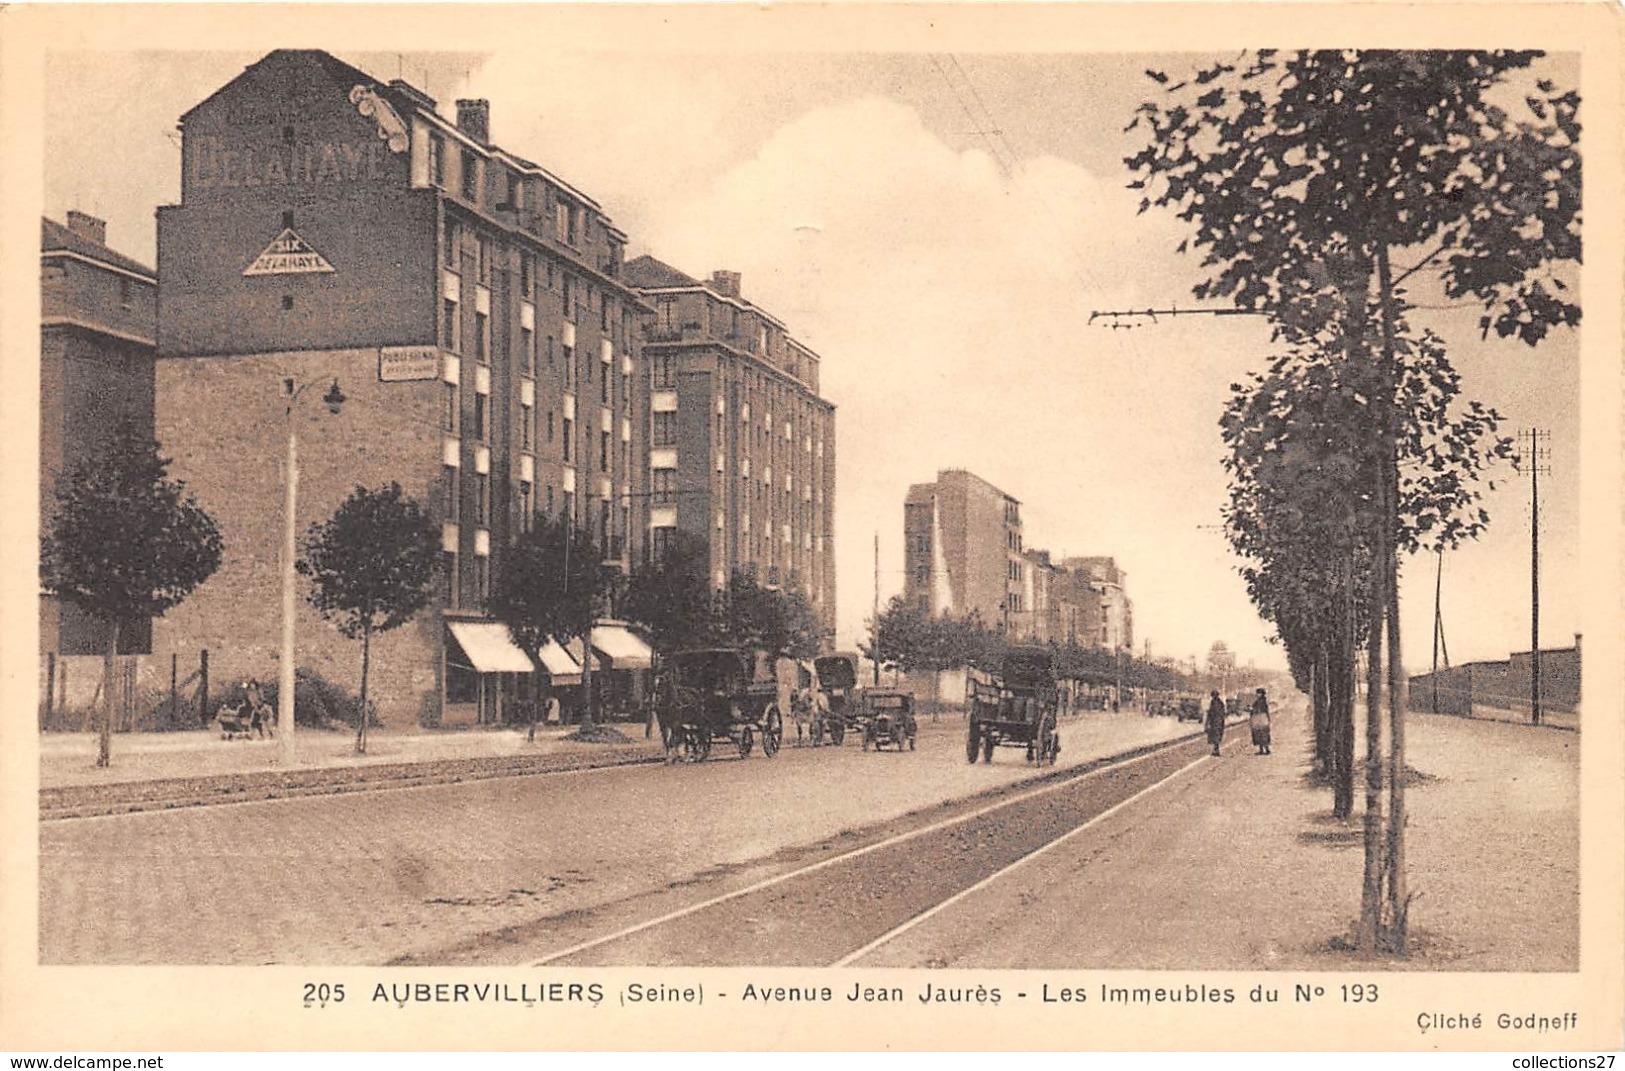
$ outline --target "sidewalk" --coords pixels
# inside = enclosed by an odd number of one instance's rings
[[[112,766],[96,768],[97,738],[94,733],[40,733],[40,785],[42,789],[86,785],[106,785],[282,770],[278,740],[222,740],[217,729],[166,733],[119,733],[112,740]],[[631,752],[658,751],[658,740],[646,741],[642,724],[615,723],[611,726],[628,738],[625,744],[581,743],[564,739],[576,726],[539,727],[535,742],[527,742],[525,728],[499,727],[441,731],[376,729],[369,732],[367,755],[355,754],[353,730],[298,729],[295,735],[297,769],[352,768],[448,760],[563,755],[583,757],[623,757]]]

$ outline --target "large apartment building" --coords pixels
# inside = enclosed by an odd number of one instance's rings
[[[1055,562],[1048,551],[1024,548],[1020,501],[965,470],[944,470],[934,483],[911,486],[904,504],[905,570],[904,599],[927,615],[978,616],[984,625],[1018,640],[1123,650],[1133,647],[1132,604],[1125,592],[1125,576],[1111,557],[1074,557]]]
[[[42,526],[53,509],[57,481],[93,456],[119,419],[131,420],[139,431],[150,434],[153,426],[156,277],[152,269],[107,247],[106,222],[82,212],[69,211],[66,225],[43,218],[41,231],[40,496]],[[106,651],[105,627],[72,605],[46,595],[40,601],[40,650],[46,654],[99,655]],[[150,621],[124,622],[119,647],[125,654],[149,651]]]
[[[649,384],[640,353],[640,326],[648,307],[622,274],[625,237],[592,198],[548,170],[493,142],[487,101],[457,101],[455,120],[441,115],[434,100],[402,80],[382,81],[321,51],[278,50],[263,58],[182,116],[181,202],[160,209],[156,437],[223,530],[227,555],[221,572],[158,626],[163,649],[209,647],[223,675],[274,674],[278,640],[278,553],[288,420],[295,422],[300,454],[298,529],[325,518],[355,486],[395,482],[432,508],[443,529],[444,584],[432,612],[375,640],[375,693],[385,716],[411,714],[431,723],[494,716],[524,666],[484,607],[502,578],[505,547],[539,515],[566,516],[590,530],[608,562],[625,570],[643,554]],[[307,608],[299,618],[300,662],[344,682],[357,678],[356,653]],[[318,403],[331,381],[348,398],[335,416]],[[313,388],[289,410],[288,390]]]
[[[743,569],[768,588],[802,591],[825,630],[833,632],[835,607],[834,513],[835,471],[835,408],[819,395],[819,356],[792,336],[781,321],[742,296],[740,275],[720,270],[703,283],[647,255],[628,262],[622,276],[641,293],[651,310],[644,326],[643,356],[650,371],[649,525],[651,553],[658,556],[674,532],[685,531],[708,541],[713,585],[722,587],[734,569]]]
[[[910,486],[904,506],[905,561],[905,599],[929,615],[978,615],[986,626],[1017,635],[1028,631],[1030,566],[1024,554],[1020,502],[975,474],[958,469],[939,471],[936,482]]]

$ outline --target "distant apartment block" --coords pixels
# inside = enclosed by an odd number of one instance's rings
[[[1023,554],[1020,501],[966,470],[942,470],[934,483],[912,485],[904,505],[905,563],[904,599],[928,614],[978,615],[986,626],[1016,634],[1030,633],[1029,563]]]
[[[1020,501],[965,470],[943,470],[934,483],[911,486],[904,504],[905,570],[904,598],[916,609],[931,616],[975,614],[989,627],[1022,641],[1122,650],[1133,647],[1132,604],[1125,591],[1125,575],[1111,557],[1074,557],[1055,563],[1048,551],[1024,548]]]

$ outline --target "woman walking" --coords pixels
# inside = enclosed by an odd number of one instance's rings
[[[1225,733],[1226,707],[1217,690],[1213,690],[1211,694],[1205,721],[1206,736],[1211,746],[1213,756],[1219,756],[1221,744]]]
[[[1256,749],[1257,754],[1267,755],[1271,753],[1270,713],[1265,689],[1258,688],[1253,702],[1249,710],[1249,720],[1252,742]]]

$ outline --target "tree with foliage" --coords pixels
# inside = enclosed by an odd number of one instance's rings
[[[78,607],[105,625],[108,637],[104,658],[103,700],[96,766],[110,766],[110,742],[114,716],[115,666],[121,628],[128,623],[160,616],[183,601],[219,568],[224,547],[216,523],[179,481],[168,478],[169,460],[160,455],[158,444],[126,418],[117,423],[101,448],[59,483],[41,547],[41,580],[44,591]]]
[[[596,544],[587,531],[574,528],[566,519],[538,517],[534,525],[519,535],[499,561],[500,573],[493,581],[488,608],[492,615],[506,624],[513,642],[540,665],[540,650],[551,640],[563,644],[581,637],[583,649],[582,667],[583,719],[589,729],[593,721],[591,682],[591,628],[614,582]]]
[[[622,615],[643,627],[649,633],[658,657],[679,649],[703,646],[712,641],[714,611],[709,580],[710,560],[709,545],[705,538],[678,529],[668,544],[663,556],[636,568],[629,579],[622,607]]]
[[[1409,904],[1404,854],[1404,691],[1397,600],[1398,555],[1407,539],[1400,522],[1400,450],[1417,435],[1404,385],[1402,322],[1408,306],[1404,282],[1426,268],[1436,276],[1447,298],[1480,304],[1482,330],[1536,345],[1553,327],[1577,325],[1581,313],[1562,271],[1580,261],[1579,95],[1528,75],[1539,52],[1258,51],[1235,63],[1218,62],[1174,83],[1164,72],[1147,72],[1168,97],[1141,105],[1129,127],[1148,129],[1148,145],[1126,161],[1146,195],[1140,208],[1169,207],[1196,229],[1180,250],[1195,246],[1211,274],[1194,289],[1198,298],[1227,298],[1243,309],[1267,315],[1288,344],[1306,344],[1330,332],[1375,448],[1370,494],[1357,514],[1372,554],[1367,589],[1367,860],[1358,943],[1368,954],[1384,947],[1404,954]],[[1389,695],[1388,816],[1383,832],[1380,702],[1385,638]],[[1502,103],[1520,88],[1524,114],[1516,117]],[[1446,461],[1436,474],[1447,482],[1454,473]]]
[[[731,573],[727,589],[719,596],[716,630],[719,637],[739,646],[756,647],[802,659],[814,657],[822,648],[826,637],[804,595],[795,589],[787,592],[762,587],[747,570],[736,569]]]
[[[305,536],[302,556],[295,563],[296,570],[311,581],[309,602],[348,639],[361,639],[360,711],[355,742],[356,753],[365,754],[370,716],[368,698],[371,640],[374,634],[390,631],[410,621],[428,604],[440,563],[440,531],[419,502],[405,495],[398,482],[373,490],[358,485],[328,520],[312,525]]]

